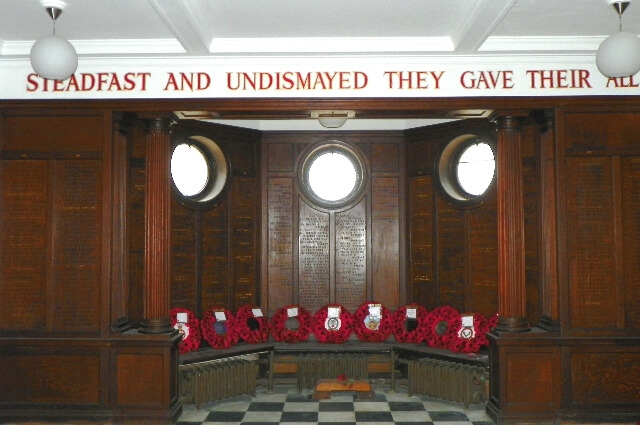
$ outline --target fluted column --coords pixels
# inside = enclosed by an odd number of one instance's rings
[[[520,118],[512,116],[498,117],[497,157],[498,223],[498,300],[500,317],[496,331],[509,332],[521,332],[529,330],[526,317],[525,265],[523,187],[521,149],[521,137]]]
[[[171,194],[170,179],[170,134],[169,129],[171,121],[166,117],[151,117],[147,121],[146,176],[145,214],[144,275],[144,317],[140,331],[144,333],[167,333],[173,331],[169,317],[170,303],[170,198]]]

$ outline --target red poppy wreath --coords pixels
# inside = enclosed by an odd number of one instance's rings
[[[457,310],[449,306],[440,306],[431,311],[428,315],[427,320],[429,332],[426,341],[429,346],[434,347],[448,347],[452,340],[458,336],[456,334],[460,320],[460,315]]]
[[[459,322],[456,326],[456,337],[450,341],[448,348],[452,351],[467,353],[474,353],[479,351],[482,346],[488,346],[488,340],[486,335],[489,330],[488,320],[479,313],[461,315]]]
[[[415,303],[413,303],[401,307],[394,313],[392,331],[396,341],[402,343],[421,343],[429,336],[429,329],[427,321],[428,311],[423,307]]]
[[[295,305],[288,305],[277,310],[271,320],[271,333],[276,341],[280,342],[295,343],[308,340],[311,330],[312,319],[310,313],[303,307]]]
[[[179,344],[179,354],[185,354],[192,351],[196,351],[200,348],[201,336],[199,325],[199,321],[193,312],[187,309],[178,307],[171,309],[170,314],[172,327],[178,331],[181,334],[182,338]]]
[[[239,338],[235,329],[235,317],[231,311],[220,307],[212,308],[205,312],[201,320],[201,329],[203,337],[211,347],[218,349],[224,349],[232,347],[237,343]]]
[[[269,336],[269,322],[267,318],[263,316],[261,309],[257,306],[253,305],[247,305],[240,307],[236,313],[236,324],[235,328],[240,338],[250,344],[261,343],[267,341]]]
[[[386,307],[379,303],[374,301],[361,304],[354,315],[354,331],[359,340],[367,342],[382,342],[389,336],[393,322],[393,317],[391,313]]]
[[[348,339],[352,332],[353,328],[353,318],[352,314],[339,304],[329,304],[319,309],[315,314],[313,320],[313,332],[316,340],[322,343],[343,343]]]

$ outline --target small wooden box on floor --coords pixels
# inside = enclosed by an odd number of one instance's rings
[[[313,396],[314,400],[326,399],[330,398],[332,392],[338,392],[351,391],[355,392],[357,397],[359,400],[366,399],[371,399],[375,397],[375,395],[369,382],[364,380],[358,380],[350,382],[346,381],[341,381],[337,379],[321,379],[316,386]]]

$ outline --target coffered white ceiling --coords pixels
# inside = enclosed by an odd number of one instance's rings
[[[64,0],[66,7],[57,23],[57,33],[73,42],[80,57],[101,60],[108,64],[123,58],[165,57],[170,58],[193,57],[216,58],[324,56],[388,56],[392,62],[394,55],[427,56],[475,56],[492,55],[522,57],[528,55],[592,55],[605,37],[618,30],[618,18],[608,0],[258,0]],[[0,0],[0,63],[27,57],[34,40],[51,33],[51,21],[39,0]],[[640,34],[640,2],[631,4],[623,17],[624,30]]]
[[[157,55],[185,55],[189,56],[307,54],[319,53],[344,54],[386,54],[391,53],[475,55],[488,52],[529,53],[551,52],[578,53],[593,52],[604,37],[618,30],[617,16],[606,0],[253,0],[64,0],[66,7],[57,24],[57,33],[73,42],[80,55],[142,56]],[[39,0],[2,0],[0,19],[0,58],[27,55],[33,42],[51,31],[51,23]],[[623,18],[624,29],[640,34],[640,4],[631,4]]]

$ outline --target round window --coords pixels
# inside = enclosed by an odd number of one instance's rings
[[[489,144],[481,141],[477,141],[461,148],[459,157],[455,164],[457,181],[463,191],[470,196],[479,196],[485,193],[491,184],[493,180],[495,169],[495,160],[493,152]]]
[[[465,135],[452,140],[445,148],[440,155],[437,163],[438,181],[445,194],[455,201],[465,203],[472,203],[480,201],[492,186],[494,180],[496,164],[492,143],[472,135]]]
[[[174,141],[174,146],[171,158],[170,169],[174,190],[180,202],[186,205],[199,208],[205,208],[212,204],[224,190],[228,175],[228,165],[224,154],[218,145],[208,138],[201,136],[191,136],[187,138],[181,138]]]
[[[171,175],[176,188],[183,196],[191,198],[197,197],[203,193],[209,182],[215,164],[210,162],[204,152],[198,146],[188,143],[180,143],[174,149],[171,158]]]
[[[364,184],[364,167],[359,155],[350,147],[338,142],[329,142],[313,147],[303,160],[300,175],[300,185],[304,194],[313,202],[322,206],[336,208],[348,204],[361,194]]]

